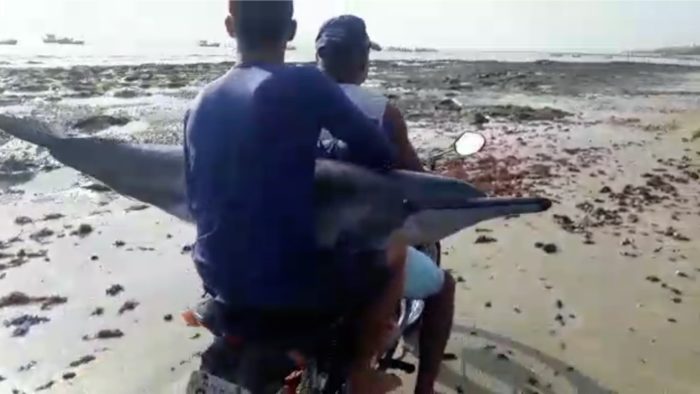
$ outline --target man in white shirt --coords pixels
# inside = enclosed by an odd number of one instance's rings
[[[322,70],[336,81],[351,100],[364,114],[377,123],[395,147],[397,160],[394,167],[415,171],[423,171],[422,164],[409,140],[406,123],[399,109],[381,94],[361,86],[368,76],[370,49],[379,47],[368,38],[364,21],[356,16],[344,15],[328,20],[321,28],[316,40],[317,59]],[[404,294],[406,298],[426,300],[419,342],[420,359],[415,393],[433,393],[452,325],[454,310],[455,282],[450,274],[442,270],[428,256],[414,248],[409,248],[405,268],[406,273]],[[323,131],[319,142],[320,154],[331,158],[353,161],[353,154],[342,148],[344,144]]]

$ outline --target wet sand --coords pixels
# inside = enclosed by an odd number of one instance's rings
[[[444,263],[459,278],[456,322],[448,351],[457,358],[446,362],[439,388],[444,392],[493,393],[529,392],[540,393],[695,393],[700,385],[700,343],[695,339],[700,327],[700,141],[691,138],[700,127],[700,70],[682,67],[620,64],[478,63],[454,62],[377,62],[369,82],[396,100],[408,120],[412,138],[427,165],[440,172],[470,180],[498,195],[544,194],[558,202],[547,214],[486,222],[446,240]],[[178,314],[202,294],[193,268],[182,248],[192,241],[193,229],[152,208],[146,208],[93,185],[90,180],[58,165],[45,152],[0,134],[0,350],[0,391],[75,393],[179,393],[209,338],[205,332],[185,327]],[[179,142],[182,111],[203,82],[224,71],[228,64],[211,65],[80,68],[71,70],[0,70],[0,112],[37,114],[54,123],[74,127],[72,132],[143,141]],[[464,160],[444,152],[461,131],[480,130],[489,140],[484,152]],[[114,97],[122,89],[135,89],[136,96]],[[22,85],[49,85],[30,92]],[[87,92],[76,98],[78,80]]]

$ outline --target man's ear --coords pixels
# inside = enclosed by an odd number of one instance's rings
[[[294,40],[295,37],[297,32],[297,21],[293,19],[290,23],[290,27],[288,41],[290,41]]]
[[[235,38],[236,38],[235,26],[235,22],[233,17],[232,15],[228,15],[225,20],[225,26],[228,33],[230,37]]]
[[[361,78],[359,82],[362,83],[364,83],[367,79],[369,75],[369,70],[370,66],[369,59],[366,60],[368,61],[363,62],[362,69]]]

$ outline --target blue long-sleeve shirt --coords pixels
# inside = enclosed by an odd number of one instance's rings
[[[234,68],[204,89],[194,102],[185,119],[185,144],[187,192],[191,211],[197,223],[197,238],[194,250],[195,263],[206,288],[234,307],[271,309],[324,307],[327,301],[326,294],[334,287],[323,275],[322,262],[318,261],[315,238],[313,183],[317,141],[322,127],[346,143],[356,162],[374,168],[388,168],[393,161],[392,148],[383,133],[353,105],[339,87],[316,68],[278,65],[254,65]]]

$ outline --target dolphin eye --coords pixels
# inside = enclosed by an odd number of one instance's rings
[[[402,205],[405,210],[409,212],[413,212],[417,211],[417,207],[411,201],[407,199],[403,199],[402,201]]]

